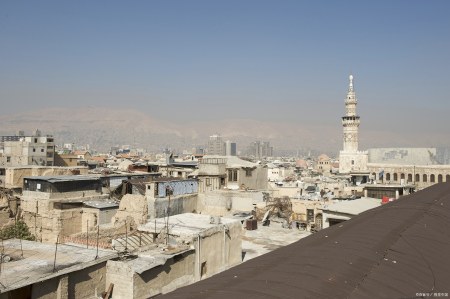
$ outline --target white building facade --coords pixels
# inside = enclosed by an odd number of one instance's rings
[[[0,166],[27,166],[31,165],[48,166],[54,166],[54,154],[55,150],[54,139],[52,136],[41,136],[40,132],[37,129],[33,136],[20,136],[17,141],[5,141],[3,144],[3,153],[0,158]]]

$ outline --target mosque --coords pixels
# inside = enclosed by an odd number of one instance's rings
[[[343,148],[339,153],[339,173],[349,175],[353,184],[356,185],[372,182],[378,184],[397,185],[414,185],[419,190],[437,183],[446,182],[450,182],[450,165],[445,157],[449,156],[447,152],[434,148],[382,148],[370,149],[366,151],[361,151],[358,147],[360,118],[356,113],[357,100],[354,87],[354,77],[350,75],[347,95],[345,101],[345,106],[346,114],[342,117],[343,133]]]

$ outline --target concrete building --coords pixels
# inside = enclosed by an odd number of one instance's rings
[[[67,236],[82,232],[83,221],[82,209],[84,201],[99,200],[107,200],[110,195],[102,193],[102,182],[100,177],[90,176],[57,176],[49,177],[45,176],[43,177],[25,177],[23,190],[21,198],[21,204],[23,220],[30,229],[31,233],[39,240],[46,242],[56,242],[58,236]],[[93,222],[91,225],[95,226]]]
[[[30,165],[49,166],[54,166],[54,156],[55,150],[54,139],[51,135],[41,136],[41,131],[37,130],[32,136],[12,136],[16,138],[2,138],[3,142],[3,153],[0,157],[0,166],[26,166]]]
[[[346,174],[352,172],[363,172],[367,171],[368,155],[368,151],[358,151],[358,130],[360,123],[360,117],[356,115],[356,109],[357,101],[353,85],[353,77],[351,74],[349,78],[350,81],[347,96],[345,101],[346,115],[342,117],[343,133],[343,149],[339,155],[339,172]]]
[[[198,191],[198,179],[186,179],[164,178],[158,178],[151,182],[145,184],[146,189],[145,194],[148,207],[148,217],[152,219],[166,216],[167,214],[172,215],[180,214],[196,210],[197,197]]]
[[[80,159],[76,155],[72,154],[63,154],[55,153],[54,158],[54,165],[57,166],[78,166],[79,164]]]
[[[381,206],[381,200],[379,199],[363,197],[358,199],[352,200],[346,200],[333,203],[326,205],[322,208],[323,214],[323,229],[328,227],[342,222],[350,219],[355,216],[360,214],[365,211]]]
[[[3,241],[2,257],[5,261],[8,256],[8,262],[3,262],[1,266],[0,287],[0,299],[55,298],[96,298],[107,289],[106,280],[106,264],[107,260],[117,257],[117,253],[110,251],[82,248],[68,245],[58,244],[57,250],[54,244],[48,244],[37,242],[13,239]]]
[[[207,149],[208,156],[209,155],[226,155],[226,147],[225,143],[220,135],[213,135],[209,137],[209,139]]]
[[[321,154],[318,158],[317,163],[315,166],[315,170],[323,174],[324,175],[330,175],[332,167],[332,163],[331,158],[324,154]]]
[[[224,188],[226,185],[226,163],[227,159],[224,157],[212,157],[206,156],[199,160],[199,169],[192,173],[191,172],[191,176],[197,177],[199,181],[199,193],[203,193]]]
[[[215,156],[208,155],[203,157],[200,161],[198,170],[190,174],[190,177],[198,177],[200,182],[199,191],[204,192],[216,190],[221,188],[234,189],[266,190],[267,186],[268,176],[267,167],[241,159],[235,156]]]
[[[257,159],[262,159],[268,157],[272,157],[273,155],[273,147],[271,146],[269,141],[256,141],[251,143],[248,150],[248,154],[253,157]]]
[[[390,199],[397,199],[401,196],[412,194],[416,186],[412,184],[366,184],[363,189],[365,197],[369,197],[373,198],[382,199],[386,197]]]
[[[236,156],[237,154],[237,146],[235,142],[232,142],[228,140],[225,143],[226,150],[225,153],[226,156]]]
[[[205,215],[187,213],[164,218],[158,218],[138,227],[139,234],[151,235],[154,243],[138,247],[133,251],[133,255],[128,258],[107,261],[106,285],[114,284],[113,298],[121,299],[130,298],[136,299],[147,298],[166,293],[208,277],[241,263],[242,259],[242,243],[241,239],[242,227],[239,220],[229,218],[213,217]]]
[[[73,167],[64,167],[32,166],[19,166],[17,167],[0,167],[0,187],[8,189],[22,189],[24,181],[23,178],[26,177],[40,176],[79,175],[87,175],[89,170],[85,167],[81,167],[77,166]]]
[[[450,165],[404,165],[390,164],[368,163],[368,169],[372,178],[376,183],[393,184],[411,184],[415,185],[417,189],[422,189],[441,182],[450,182]]]

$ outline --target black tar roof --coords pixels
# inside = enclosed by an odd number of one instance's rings
[[[26,177],[23,179],[31,180],[35,180],[46,181],[52,183],[60,182],[75,181],[93,181],[100,180],[100,177],[98,176],[77,175],[62,175],[60,176],[36,176]]]
[[[441,183],[421,191],[363,213],[347,221],[323,230],[297,242],[246,262],[212,277],[157,298],[314,298],[416,298],[418,293],[430,292],[435,293],[450,293],[450,183]]]

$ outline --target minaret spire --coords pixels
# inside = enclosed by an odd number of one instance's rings
[[[353,86],[353,75],[350,75],[349,78],[349,87],[348,91],[351,92],[353,92],[354,91]]]

